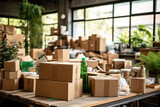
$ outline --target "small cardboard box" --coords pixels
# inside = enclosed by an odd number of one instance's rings
[[[96,39],[96,51],[106,51],[106,39],[104,38],[100,38],[102,37]]]
[[[125,59],[115,59],[112,61],[113,65],[113,69],[120,69],[124,68]]]
[[[36,72],[36,67],[29,67],[29,72]]]
[[[89,45],[88,43],[89,47],[89,51],[95,51],[96,50],[96,46],[95,43],[96,45],[96,40],[89,40]]]
[[[4,69],[1,69],[1,78],[0,79],[4,79]]]
[[[55,52],[54,58],[57,59],[59,60],[57,61],[65,62],[69,61],[70,56],[69,55],[69,49],[56,49]]]
[[[114,58],[118,59],[119,58],[119,54],[113,53],[107,53],[107,58],[108,64],[112,64],[113,59],[116,59]]]
[[[24,80],[24,90],[27,91],[31,92],[35,92],[36,84],[36,79],[38,79],[38,77],[28,76],[30,77],[25,77]]]
[[[5,79],[19,79],[21,76],[21,70],[14,72],[10,71],[12,72],[5,71],[4,78]]]
[[[40,63],[39,72],[39,78],[43,80],[50,80],[57,81],[68,82],[72,82],[80,79],[80,63],[71,63],[67,62],[69,63],[65,62],[67,63],[53,62],[47,62],[45,63]]]
[[[93,78],[92,81],[92,93],[94,97],[117,97],[118,95],[118,80],[117,78],[113,78],[109,77],[110,78],[105,77],[107,78],[103,77],[99,77],[97,78]]]
[[[6,34],[13,35],[15,34],[15,29],[13,25],[4,25],[4,31]]]
[[[3,86],[2,89],[5,90],[11,91],[19,89],[18,88],[19,84],[19,80],[17,79],[3,79],[3,84],[2,82]]]
[[[33,49],[31,49],[30,54],[33,59],[38,59],[38,55],[41,54],[45,53],[43,51],[43,49],[40,49],[36,48],[38,49],[35,48]]]
[[[2,24],[0,24],[0,31],[4,31],[4,25]]]
[[[4,70],[7,71],[16,71],[20,70],[20,61],[18,60],[11,60],[9,61],[5,61],[4,64]]]
[[[36,82],[36,90],[35,94],[36,96],[40,96],[50,98],[64,100],[68,101],[81,96],[82,94],[82,79],[79,80],[74,82],[61,82],[57,81],[41,80],[37,79]]]
[[[132,69],[132,60],[126,60],[124,63],[124,68],[127,69]]]
[[[28,55],[23,57],[20,59],[23,61],[32,61],[33,60],[30,55]]]
[[[87,63],[87,67],[92,67],[92,69],[95,69],[98,65],[98,61],[96,60],[87,60],[86,63]]]
[[[131,92],[140,93],[145,93],[146,85],[145,78],[136,77],[132,77],[131,80]]]
[[[83,49],[87,51],[88,49],[88,40],[84,40],[86,41],[81,41],[81,49]]]

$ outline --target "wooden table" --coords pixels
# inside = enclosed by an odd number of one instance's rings
[[[37,107],[53,107],[57,106],[64,107],[77,107],[81,106],[85,107],[94,106],[100,106],[104,107],[113,106],[117,106],[131,102],[139,100],[156,95],[159,95],[160,93],[160,89],[148,89],[147,88],[146,93],[142,94],[134,93],[129,93],[131,94],[127,96],[111,97],[93,97],[89,95],[86,94],[79,98],[77,98],[71,101],[65,101],[57,100],[41,97],[35,97],[34,93],[32,92],[26,92],[21,90],[9,91],[0,90],[0,96],[4,98],[12,100],[23,103],[27,105],[30,105],[35,107],[39,106]]]

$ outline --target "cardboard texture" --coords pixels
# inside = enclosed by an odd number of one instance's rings
[[[18,49],[17,57],[18,56],[24,56],[24,54],[25,50],[23,49]]]
[[[3,79],[3,84],[2,82],[3,86],[2,89],[5,90],[11,91],[16,90],[18,89],[19,81],[18,79]]]
[[[126,60],[124,63],[124,68],[127,69],[132,69],[132,60]]]
[[[70,56],[69,55],[69,49],[56,49],[55,52],[54,58],[57,59],[59,60],[57,61],[65,62],[69,61]]]
[[[86,41],[81,41],[81,49],[83,49],[87,51],[88,51],[89,46],[88,45],[88,40],[84,40]]]
[[[98,66],[104,70],[105,72],[106,70],[106,63],[99,63]]]
[[[4,79],[4,69],[1,69],[1,78],[0,79]]]
[[[0,24],[0,31],[4,31],[4,25],[2,24]]]
[[[62,100],[64,100],[68,101],[81,96],[82,94],[82,79],[79,80],[71,83],[72,82],[61,82],[57,81],[41,80],[37,79],[36,82],[36,90],[35,94],[36,96],[40,96],[50,98]]]
[[[7,38],[9,43],[12,43],[16,45],[16,44],[20,42],[21,44],[22,45],[17,47],[21,48],[24,47],[24,35],[22,34],[17,34],[9,35],[9,34],[5,37]]]
[[[11,60],[9,61],[5,61],[4,64],[4,70],[7,71],[16,71],[20,70],[20,61],[18,60]]]
[[[36,72],[36,67],[29,67],[29,72]]]
[[[131,92],[140,93],[145,93],[146,85],[145,78],[136,77],[132,77],[131,80]]]
[[[113,69],[120,69],[124,68],[125,59],[115,59],[112,61],[113,65]]]
[[[96,51],[106,51],[106,39],[104,38],[97,38],[96,41]]]
[[[87,67],[92,67],[92,69],[95,69],[98,65],[98,61],[96,60],[87,60],[86,63],[87,63]]]
[[[28,76],[30,77],[25,77],[24,80],[24,90],[27,91],[31,92],[35,92],[36,84],[36,79],[38,79],[38,77]]]
[[[89,40],[89,51],[95,51],[96,50],[96,46],[95,43],[96,45],[96,40]]]
[[[93,78],[92,81],[92,93],[94,97],[117,97],[118,95],[118,79],[114,78]]]
[[[56,46],[64,46],[65,44],[65,40],[60,40],[62,39],[56,41]]]
[[[82,47],[82,43],[84,42],[81,41],[84,41],[88,38],[80,36],[79,37],[79,41],[78,42],[80,47]]]
[[[43,80],[50,80],[57,81],[68,82],[72,82],[80,79],[80,63],[67,63],[51,62],[47,62],[45,63],[40,63],[39,72],[39,78]]]
[[[21,70],[14,72],[9,72],[5,71],[4,74],[4,79],[19,79],[21,76]]]
[[[53,60],[53,56],[51,55],[46,55],[46,57],[48,61],[52,61]]]
[[[4,25],[4,31],[6,34],[13,35],[15,34],[15,29],[13,25]]]
[[[40,49],[36,48],[38,49],[35,48],[33,49],[31,49],[30,54],[33,59],[38,59],[38,54],[44,53],[43,50],[44,49]]]
[[[113,59],[117,58],[118,59],[119,58],[119,54],[113,53],[107,53],[107,58],[108,64],[112,64]]]
[[[28,55],[26,56],[21,58],[22,61],[32,61],[33,60],[30,55]]]

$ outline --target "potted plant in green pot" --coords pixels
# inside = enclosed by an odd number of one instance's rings
[[[160,52],[156,53],[150,51],[147,56],[143,55],[140,56],[140,60],[143,61],[140,63],[143,63],[148,71],[149,71],[149,76],[151,77],[155,77],[155,82],[158,83],[159,83],[159,79],[158,75],[160,74]]]

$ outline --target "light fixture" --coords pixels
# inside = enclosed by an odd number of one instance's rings
[[[66,15],[65,17],[65,14],[62,14],[61,17],[61,19],[65,19]]]

